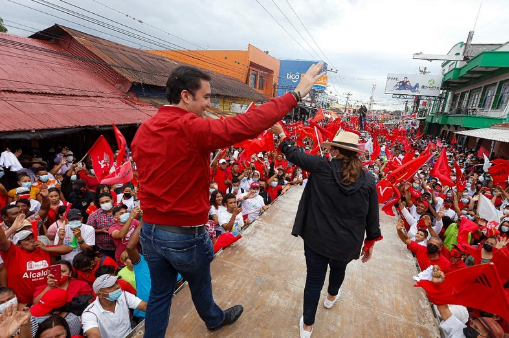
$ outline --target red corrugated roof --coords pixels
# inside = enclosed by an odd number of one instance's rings
[[[138,104],[117,98],[97,97],[90,97],[82,98],[58,95],[35,95],[24,93],[12,93],[0,92],[0,132],[10,131],[67,128],[86,126],[102,126],[116,124],[120,125],[129,124],[140,124],[156,113],[157,109],[149,105]]]

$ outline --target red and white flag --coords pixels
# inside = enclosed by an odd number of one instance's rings
[[[114,158],[113,152],[111,148],[105,138],[101,135],[88,152],[88,154],[91,158],[94,171],[97,178],[100,181],[110,173],[110,170],[113,164]]]
[[[126,141],[124,137],[118,128],[113,124],[113,130],[114,130],[119,150],[119,152],[117,156],[115,170],[107,176],[101,178],[100,183],[110,185],[130,182],[133,178],[133,172],[131,160],[127,157],[124,156],[126,152]]]

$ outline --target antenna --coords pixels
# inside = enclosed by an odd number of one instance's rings
[[[477,15],[476,19],[474,24],[473,31],[475,31],[476,26],[479,16],[482,5],[482,2],[481,2]]]

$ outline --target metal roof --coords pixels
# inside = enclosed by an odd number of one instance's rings
[[[92,126],[103,126],[115,124],[121,125],[130,124],[140,124],[156,113],[157,109],[147,104],[136,104],[130,101],[111,97],[78,97],[58,95],[36,95],[24,93],[12,93],[0,92],[0,132],[12,131],[50,129]]]
[[[177,67],[183,65],[189,65],[165,57],[150,53],[144,50],[134,48],[110,41],[91,35],[60,25],[55,25],[32,35],[31,38],[46,40],[50,39],[59,38],[67,33],[82,45],[102,60],[110,65],[120,74],[131,82],[165,87],[169,74]],[[213,94],[223,96],[245,98],[263,102],[269,99],[244,83],[234,78],[207,70],[201,69],[212,77],[211,85]]]
[[[491,128],[481,128],[477,129],[462,131],[455,132],[456,134],[468,136],[497,141],[504,142],[509,142],[509,130],[505,129]]]

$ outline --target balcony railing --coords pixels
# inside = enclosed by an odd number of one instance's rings
[[[478,116],[493,117],[497,118],[506,117],[508,113],[509,106],[504,107],[506,108],[500,109],[493,109],[471,108],[458,108],[452,109],[448,112],[444,112],[441,114],[454,115],[465,115]]]

